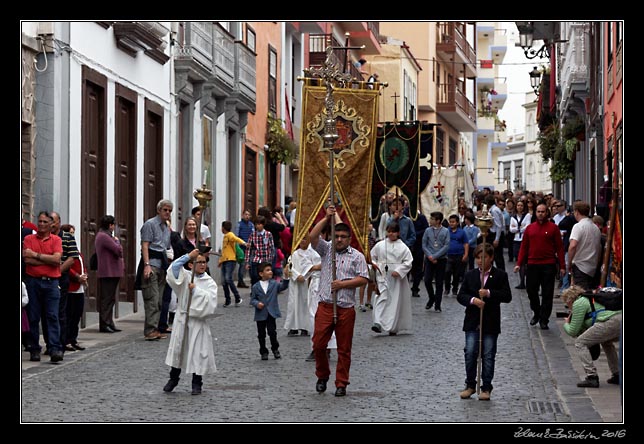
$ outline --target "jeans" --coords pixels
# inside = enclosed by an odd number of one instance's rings
[[[498,334],[483,334],[482,341],[482,346],[481,391],[491,392],[493,388],[492,383],[494,375],[495,358],[497,347]],[[477,364],[479,348],[479,330],[465,331],[465,346],[464,351],[466,374],[466,386],[470,388],[476,388],[477,376]]]
[[[60,295],[58,279],[44,280],[37,278],[29,277],[26,284],[29,297],[29,304],[27,305],[30,328],[31,340],[30,351],[40,351],[39,337],[40,335],[39,326],[41,315],[41,308],[46,313],[47,325],[46,325],[48,341],[47,344],[50,351],[63,351],[63,346],[60,341],[60,328],[58,319]]]
[[[231,303],[230,293],[231,289],[235,298],[235,302],[240,302],[240,296],[233,279],[233,273],[236,265],[236,261],[226,261],[222,263],[223,285],[225,300],[225,304],[227,305]]]

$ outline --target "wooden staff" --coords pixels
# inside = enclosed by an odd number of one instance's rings
[[[483,240],[482,244],[483,246],[481,270],[481,289],[483,289],[485,283],[484,279],[486,250],[486,239],[488,231],[492,224],[492,217],[488,215],[487,205],[484,204],[481,216],[477,216],[475,224],[480,228]],[[482,354],[483,322],[483,311],[484,307],[480,307],[479,334],[479,345],[477,365],[477,395],[480,395],[481,385]]]

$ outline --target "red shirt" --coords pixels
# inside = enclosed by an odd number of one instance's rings
[[[565,255],[560,231],[558,227],[555,223],[548,221],[541,223],[538,221],[529,225],[525,230],[516,265],[520,267],[524,264],[540,264],[542,265],[559,263],[561,269],[565,269]]]
[[[32,234],[25,237],[23,244],[23,249],[28,248],[37,253],[52,255],[50,254],[60,253],[62,256],[62,240],[58,235],[51,234],[47,237],[41,237],[37,234]],[[61,275],[60,268],[60,264],[56,265],[45,264],[41,265],[26,264],[26,274],[32,277],[42,277],[59,278]]]

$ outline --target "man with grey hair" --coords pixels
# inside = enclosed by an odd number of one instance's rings
[[[159,332],[158,327],[161,309],[162,297],[166,283],[166,273],[169,263],[167,256],[167,250],[171,249],[171,231],[168,227],[166,221],[170,220],[173,204],[170,200],[162,199],[157,204],[157,215],[147,220],[140,229],[141,237],[141,259],[138,267],[135,288],[142,290],[143,295],[145,315],[144,332],[145,340],[155,340],[167,338],[167,335]]]

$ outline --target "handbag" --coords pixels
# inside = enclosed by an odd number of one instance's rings
[[[245,260],[245,253],[238,243],[235,243],[235,245],[236,261],[239,263],[243,263]]]

